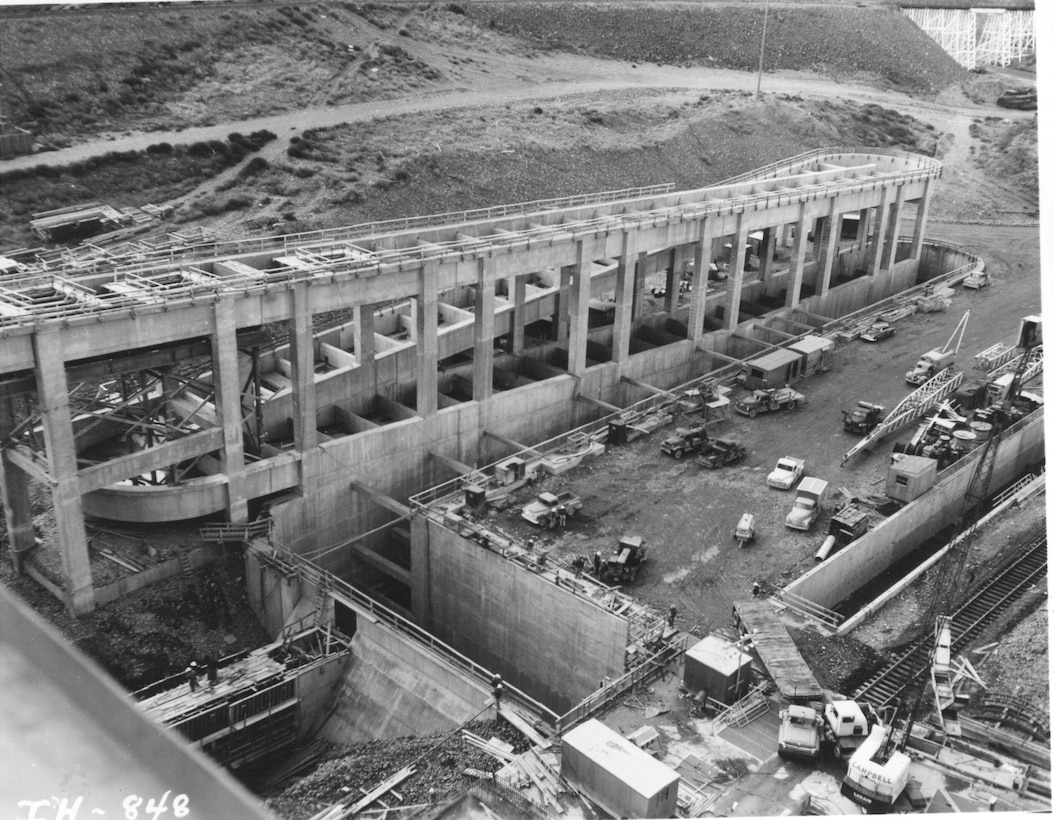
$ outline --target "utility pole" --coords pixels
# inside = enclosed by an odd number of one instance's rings
[[[769,4],[770,0],[766,0],[763,19],[763,29],[762,33],[759,57],[759,64],[757,86],[755,96],[756,101],[760,99],[761,82],[764,62],[764,57],[767,29],[767,22],[769,10]]]

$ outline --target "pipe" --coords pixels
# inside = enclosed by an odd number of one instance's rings
[[[815,555],[815,561],[818,563],[826,559],[834,547],[836,539],[834,535],[829,535],[824,541],[822,545]]]

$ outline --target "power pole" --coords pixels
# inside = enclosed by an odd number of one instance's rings
[[[769,10],[769,0],[766,0],[763,19],[763,29],[762,33],[759,57],[759,64],[757,86],[755,96],[756,101],[760,99],[761,82],[763,69],[765,47],[767,31],[767,22]]]

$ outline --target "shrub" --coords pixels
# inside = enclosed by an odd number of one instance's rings
[[[264,157],[253,157],[241,171],[242,176],[247,176],[261,172],[270,168],[270,164]]]
[[[447,3],[446,9],[451,12],[456,14],[465,15],[466,11],[463,6],[457,3]]]

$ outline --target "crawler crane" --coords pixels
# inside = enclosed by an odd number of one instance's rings
[[[998,412],[993,415],[995,426],[981,450],[965,493],[949,551],[941,562],[923,623],[935,624],[934,641],[929,653],[921,653],[909,680],[918,681],[929,668],[938,709],[946,738],[954,733],[955,698],[943,685],[950,662],[951,642],[951,620],[948,616],[962,582],[962,575],[980,516],[983,502],[987,496],[1008,412]],[[929,687],[917,686],[908,703],[900,703],[892,720],[874,727],[868,739],[851,758],[841,786],[841,794],[870,811],[880,811],[890,808],[907,784],[909,759],[904,751]],[[1007,411],[1020,391],[1032,354],[1041,345],[1041,319],[1037,315],[1022,319],[1018,344],[1023,350],[1010,385],[998,410]]]

